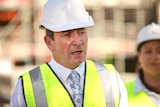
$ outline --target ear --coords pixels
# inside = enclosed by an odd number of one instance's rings
[[[46,44],[49,49],[49,50],[53,52],[54,51],[54,47],[53,42],[54,42],[50,37],[46,36],[44,36],[44,40]]]

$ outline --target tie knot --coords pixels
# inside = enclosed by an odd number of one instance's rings
[[[69,76],[70,80],[73,82],[79,82],[80,80],[80,76],[78,72],[74,71],[72,71]]]

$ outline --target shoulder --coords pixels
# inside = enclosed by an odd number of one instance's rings
[[[135,80],[133,80],[125,82],[126,87],[127,86],[134,85],[135,84]]]
[[[133,89],[135,84],[135,80],[133,80],[131,81],[125,82],[126,89],[128,90]]]
[[[112,72],[116,71],[116,70],[113,64],[104,64],[104,66],[109,70],[107,71]]]
[[[111,72],[116,71],[116,70],[113,64],[104,64],[90,60],[86,60],[86,65],[92,67],[90,66],[94,66],[98,69],[96,70],[106,70],[107,68],[107,71]]]
[[[41,65],[37,66],[25,72],[19,76],[19,79],[23,79],[22,78],[30,76],[32,73],[32,75],[35,74],[37,74],[35,73],[40,71],[40,67],[48,64],[43,64]]]

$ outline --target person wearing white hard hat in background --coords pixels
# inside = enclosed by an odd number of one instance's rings
[[[135,80],[128,82],[125,83],[128,93],[129,106],[132,107],[160,107],[160,25],[158,24],[153,23],[151,24],[150,24],[141,29],[138,35],[137,42],[137,47],[138,65],[139,63],[138,72],[138,76]]]
[[[81,1],[79,0],[48,0],[44,6],[42,12],[43,12],[40,26],[46,30],[46,36],[44,36],[44,40],[47,46],[52,53],[52,57],[50,61],[35,68],[25,73],[20,76],[16,86],[11,97],[10,103],[10,107],[128,107],[127,92],[125,86],[120,77],[118,73],[112,65],[107,65],[99,64],[90,60],[86,60],[87,46],[88,37],[87,34],[86,27],[93,26],[94,22],[91,17],[86,11]]]

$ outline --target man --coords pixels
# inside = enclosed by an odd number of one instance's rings
[[[43,64],[20,76],[19,80],[11,98],[10,107],[72,107],[128,107],[127,94],[124,85],[117,72],[112,65],[106,65],[98,64],[90,60],[86,60],[87,46],[88,37],[87,34],[86,27],[95,25],[91,16],[89,16],[80,0],[48,0],[43,8],[43,13],[41,23],[41,27],[46,30],[46,36],[43,38],[47,46],[52,53],[52,58],[47,64]]]

